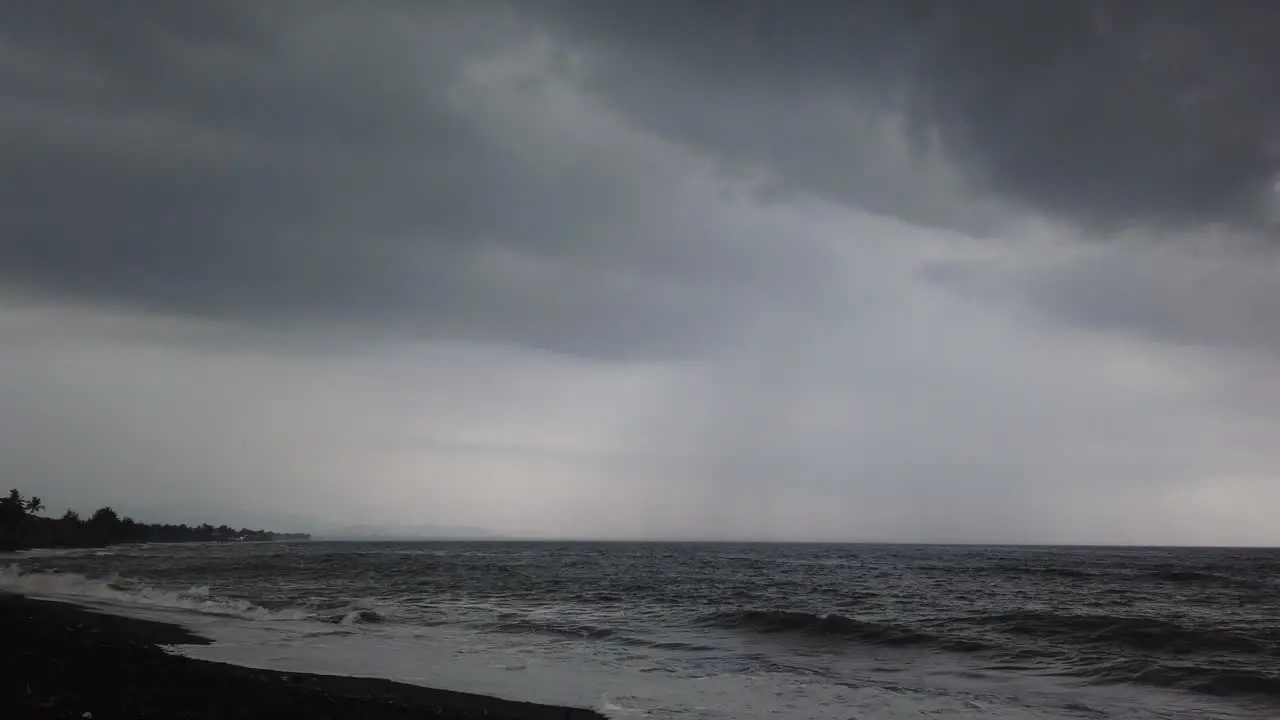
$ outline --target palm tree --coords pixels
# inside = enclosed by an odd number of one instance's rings
[[[9,491],[8,495],[0,497],[0,525],[17,524],[25,516],[26,512],[27,502],[18,490],[14,489]]]
[[[0,497],[0,550],[7,550],[18,549],[17,526],[23,516],[23,499],[20,493],[15,489],[6,496]]]
[[[42,500],[36,496],[26,500],[17,489],[11,489],[7,496],[0,498],[0,528],[5,528],[3,546],[8,547],[20,547],[20,540],[23,528],[31,514],[45,509]]]
[[[25,507],[25,501],[20,492],[16,489],[11,489],[6,497],[0,498],[0,516],[7,517],[11,515],[15,516],[23,512]]]

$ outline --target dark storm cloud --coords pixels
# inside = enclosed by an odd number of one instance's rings
[[[277,28],[251,25],[249,16],[199,3],[96,4],[89,14],[55,3],[8,8],[3,44],[14,59],[5,85],[3,152],[7,157],[2,262],[9,280],[39,288],[190,311],[238,313],[288,303],[334,305],[353,312],[362,304],[384,304],[409,291],[410,274],[394,273],[399,248],[350,236],[368,221],[367,236],[413,226],[413,206],[388,196],[375,213],[351,220],[373,197],[367,184],[385,175],[379,160],[395,160],[395,140],[404,140],[421,113],[379,81],[380,68],[371,62],[360,85],[335,73],[324,77],[292,72],[269,37]]]
[[[340,5],[143,2],[87,5],[8,3],[0,33],[0,154],[4,157],[0,215],[0,283],[16,290],[224,319],[272,323],[308,319],[389,327],[426,336],[497,339],[592,356],[622,358],[686,354],[712,338],[734,313],[731,285],[770,286],[768,262],[716,257],[712,242],[690,242],[660,216],[647,217],[663,206],[662,180],[627,178],[605,157],[567,164],[550,149],[504,146],[504,130],[460,107],[454,95],[468,66],[524,36],[492,5],[435,3],[348,12]],[[713,260],[726,274],[700,278]]]
[[[306,319],[376,327],[423,336],[498,339],[600,358],[671,357],[699,351],[756,308],[807,292],[823,261],[688,218],[699,199],[672,184],[681,168],[644,166],[649,150],[627,152],[616,136],[557,147],[526,131],[531,100],[519,96],[480,110],[459,104],[456,92],[475,62],[546,32],[567,75],[584,66],[589,87],[632,121],[738,170],[771,176],[774,191],[814,191],[914,221],[974,230],[994,228],[1012,202],[1094,226],[1257,223],[1272,170],[1276,106],[1267,90],[1279,45],[1263,4],[1104,3],[950,2],[473,2],[354,4],[145,1],[115,3],[3,2],[0,11],[0,287],[13,291],[270,325]]]
[[[874,163],[882,141],[833,99],[842,95],[867,105],[900,112],[917,156],[936,148],[958,165],[969,188],[1105,232],[1128,227],[1166,228],[1219,222],[1251,226],[1267,224],[1280,152],[1280,104],[1275,93],[1280,75],[1280,10],[1267,3],[1154,0],[1127,2],[1036,0],[793,2],[726,0],[699,2],[600,3],[587,0],[554,0],[556,26],[598,54],[601,88],[661,129],[719,148],[737,159],[748,156],[771,163],[787,180],[886,212],[977,228],[991,221],[954,203],[919,205],[919,185],[890,176]]]

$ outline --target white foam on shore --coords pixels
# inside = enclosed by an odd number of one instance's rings
[[[636,718],[648,717],[649,713],[643,709],[626,707],[606,698],[600,704],[595,710],[610,720],[633,720]]]
[[[173,648],[174,652],[192,658],[261,669],[358,677],[374,677],[415,685],[558,706],[591,708],[610,720],[634,720],[651,716],[650,712],[635,706],[644,702],[633,695],[637,686],[651,679],[626,668],[594,662],[558,646],[531,647],[512,636],[483,636],[456,626],[419,627],[395,624],[377,625],[362,633],[334,632],[332,624],[323,632],[308,631],[307,623],[255,623],[229,618],[209,618],[205,624],[187,626],[214,643]]]
[[[166,590],[116,576],[98,579],[72,573],[28,572],[13,563],[6,567],[0,567],[0,590],[36,597],[100,604],[147,607],[235,617],[252,620],[307,620],[311,615],[304,611],[291,608],[272,610],[241,599],[211,597],[208,586],[194,586],[181,590]]]
[[[848,688],[810,681],[799,687],[779,687],[774,676],[736,673],[702,674],[662,666],[662,653],[641,648],[622,649],[521,634],[481,633],[461,625],[424,626],[395,623],[356,624],[354,615],[345,623],[327,621],[296,610],[274,611],[243,601],[212,598],[205,586],[173,591],[118,578],[94,579],[71,573],[26,572],[15,565],[0,569],[0,590],[83,605],[109,613],[176,624],[210,640],[213,644],[176,646],[165,649],[192,658],[261,669],[359,677],[371,677],[506,699],[572,707],[589,707],[611,720],[634,720],[647,717],[760,718],[791,714],[817,699],[820,708],[884,706],[886,695],[874,687],[851,692]],[[907,717],[896,712],[883,712],[876,717]],[[794,697],[779,698],[779,689]]]
[[[194,658],[255,668],[362,677],[376,677],[430,687],[439,687],[509,699],[579,707],[590,706],[609,719],[630,720],[648,715],[599,696],[591,703],[591,690],[566,681],[578,674],[515,647],[476,647],[472,634],[444,628],[428,633],[410,626],[383,625],[381,616],[369,610],[350,611],[338,622],[325,622],[314,615],[297,609],[270,610],[243,600],[211,597],[208,586],[194,586],[181,590],[167,590],[115,575],[96,579],[73,573],[31,572],[13,564],[0,567],[0,590],[30,597],[68,602],[113,614],[176,624],[212,641],[210,645],[167,646],[166,651]],[[356,626],[369,627],[371,634],[352,632]]]

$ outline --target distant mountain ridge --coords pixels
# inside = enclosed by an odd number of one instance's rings
[[[126,543],[167,543],[296,540],[310,540],[308,533],[274,531],[244,527],[237,529],[225,524],[218,527],[206,522],[198,525],[138,522],[128,516],[123,516],[109,506],[101,507],[86,519],[70,508],[59,518],[46,517],[41,514],[46,508],[40,496],[24,496],[18,489],[11,489],[8,494],[0,497],[0,551],[61,547],[66,548],[95,547]]]
[[[353,525],[326,529],[317,528],[311,533],[314,540],[374,541],[456,540],[499,540],[508,538],[502,535],[485,529],[465,526],[437,526],[433,525],[409,526]]]
[[[357,541],[470,540],[504,540],[512,538],[487,529],[469,526],[451,526],[428,523],[420,524],[379,524],[367,522],[344,524],[340,521],[319,519],[299,513],[255,510],[251,508],[229,508],[218,510],[218,515],[249,526],[269,527],[309,534],[313,540]],[[152,507],[144,514],[178,521],[203,518],[210,510],[206,508],[180,507]]]

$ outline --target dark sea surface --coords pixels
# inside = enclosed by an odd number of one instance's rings
[[[371,675],[520,699],[591,706],[617,717],[691,718],[1116,718],[1280,718],[1280,550],[691,544],[487,543],[309,543],[122,546],[93,551],[36,553],[0,561],[0,588],[103,605],[114,611],[176,620],[215,637],[216,645],[184,650],[193,656],[282,669]]]

